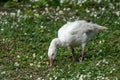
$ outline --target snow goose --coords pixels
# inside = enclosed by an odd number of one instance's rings
[[[82,45],[82,58],[81,56],[80,61],[83,61],[85,53],[85,47],[89,40],[90,41],[95,35],[95,34],[106,29],[107,29],[107,28],[93,23],[85,21],[86,20],[77,20],[79,21],[69,22],[67,23],[61,27],[58,31],[58,38],[54,38],[51,42],[48,50],[48,56],[50,60],[50,66],[54,65],[53,64],[53,60],[54,60],[57,53],[57,46],[67,47],[70,51],[71,51],[73,60],[75,60],[74,53],[74,47],[76,47]]]

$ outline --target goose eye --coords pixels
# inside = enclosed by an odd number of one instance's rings
[[[54,56],[54,53],[52,53],[52,56]]]

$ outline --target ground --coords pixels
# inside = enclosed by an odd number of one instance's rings
[[[67,80],[78,80],[76,79],[83,80],[119,80],[120,78],[120,35],[120,8],[119,10],[120,5],[120,1],[117,1],[117,0],[113,2],[108,0],[102,1],[98,0],[90,1],[84,0],[81,2],[73,2],[75,1],[67,2],[62,1],[64,2],[57,3],[57,5],[54,4],[56,3],[50,3],[44,0],[42,2],[20,3],[13,2],[12,4],[7,4],[3,5],[2,3],[0,10],[0,43],[0,79],[3,80],[43,80],[60,80],[58,79]],[[75,62],[72,61],[71,55],[67,48],[58,48],[58,54],[52,67],[49,66],[49,59],[47,54],[48,48],[50,43],[53,38],[57,37],[57,32],[60,27],[64,24],[69,21],[80,20],[90,20],[95,23],[104,26],[105,26],[109,29],[107,31],[100,33],[89,43],[87,44],[86,48],[86,52],[87,54],[85,60],[81,63],[77,61]],[[75,52],[78,59],[81,55],[81,46],[75,49]]]

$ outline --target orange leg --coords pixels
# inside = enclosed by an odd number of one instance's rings
[[[84,59],[85,55],[85,52],[86,51],[82,50],[82,58],[81,56],[80,61],[81,63]]]

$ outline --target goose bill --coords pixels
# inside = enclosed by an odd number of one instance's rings
[[[54,65],[53,64],[53,60],[54,59],[50,58],[50,66]]]

